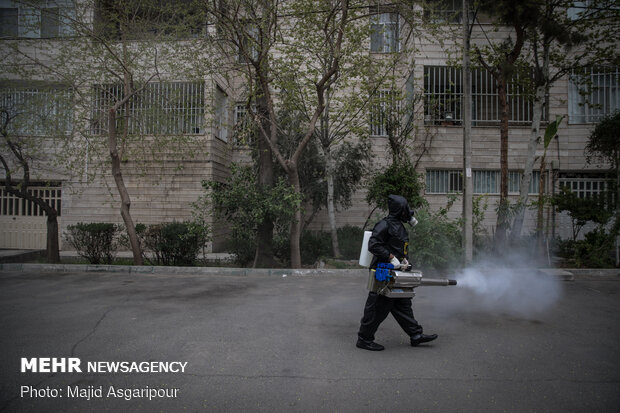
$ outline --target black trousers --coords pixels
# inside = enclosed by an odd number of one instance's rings
[[[390,312],[392,314],[402,329],[411,337],[417,334],[421,334],[423,330],[421,325],[415,320],[412,308],[412,302],[411,298],[390,298],[370,291],[365,306],[363,316],[358,334],[358,337],[367,341],[374,341],[374,336],[379,326],[385,319]]]

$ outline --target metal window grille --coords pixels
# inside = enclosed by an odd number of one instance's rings
[[[509,193],[514,194],[518,194],[520,190],[520,184],[523,174],[519,171],[509,171],[509,176],[508,189]],[[539,188],[540,171],[532,171],[532,175],[530,181],[528,192],[530,194],[538,194]]]
[[[425,123],[430,124],[460,124],[462,120],[462,102],[463,94],[461,69],[445,66],[424,66],[424,93]],[[473,69],[472,74],[472,119],[474,126],[495,125],[500,121],[499,97],[494,79],[491,73],[485,69]],[[526,124],[532,121],[533,106],[531,100],[521,84],[517,74],[515,80],[507,85],[507,95],[510,115],[509,122],[513,124]],[[547,119],[548,114],[544,113],[543,120]]]
[[[71,103],[72,91],[66,88],[48,87],[50,88],[0,88],[0,108],[6,110],[11,118],[7,126],[7,131],[12,134],[27,136],[69,134],[72,128],[73,112]]]
[[[473,172],[472,178],[473,182],[473,192],[479,194],[499,194],[500,176],[500,172],[496,170],[478,170]]]
[[[458,170],[426,170],[426,193],[439,193],[462,192],[463,186],[462,175],[462,171]]]
[[[620,67],[613,68],[591,68],[580,71],[573,71],[569,79],[569,123],[596,123],[606,116],[620,109]]]
[[[426,194],[439,193],[462,192],[463,188],[462,170],[426,170]],[[474,170],[472,178],[473,180],[473,192],[477,194],[499,194],[500,190],[500,171],[496,170]],[[509,193],[515,194],[519,194],[519,186],[522,173],[518,171],[509,171]],[[539,171],[533,171],[528,193],[533,194],[537,194],[539,185]]]
[[[379,90],[375,100],[371,107],[370,116],[370,134],[373,136],[388,136],[389,127],[398,128],[398,120],[397,118],[400,114],[400,99],[396,96],[394,91],[390,90]]]
[[[377,9],[371,9],[371,13],[376,13],[371,16],[371,37],[370,42],[371,52],[387,53],[399,51],[399,15],[396,13],[377,13]]]
[[[3,186],[0,190],[0,216],[43,216],[46,214],[41,207],[33,202],[8,193]],[[56,209],[58,216],[61,216],[62,192],[60,186],[29,186],[27,193],[34,196],[42,198],[46,203]]]
[[[127,126],[130,135],[183,135],[200,134],[204,132],[205,117],[204,82],[154,82],[148,84],[141,92],[132,97],[125,106],[119,108],[117,115],[117,129]],[[123,84],[113,84],[111,85],[96,85],[93,89],[92,134],[101,135],[107,133],[108,110],[123,98]]]

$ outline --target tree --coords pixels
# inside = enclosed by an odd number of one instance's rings
[[[614,27],[612,13],[617,14],[606,0],[589,2],[578,8],[571,9],[576,3],[572,1],[554,0],[546,0],[537,3],[538,11],[533,17],[533,22],[528,33],[528,62],[532,64],[533,78],[532,124],[527,154],[520,186],[516,214],[512,229],[512,237],[518,237],[521,233],[535,158],[536,150],[540,141],[540,129],[541,121],[546,118],[547,104],[546,99],[549,89],[556,81],[583,67],[613,62],[617,53],[607,47],[618,35]],[[597,22],[597,26],[591,26],[593,21]]]
[[[251,114],[259,131],[259,139],[266,144],[277,161],[287,174],[288,180],[297,193],[301,192],[299,176],[299,162],[306,147],[314,135],[315,127],[325,107],[325,94],[339,75],[343,41],[350,19],[349,13],[351,9],[349,0],[334,2],[328,0],[304,1],[295,1],[284,4],[273,1],[238,0],[229,2],[225,8],[213,3],[205,3],[205,8],[215,21],[223,39],[228,42],[227,58],[237,51],[244,62],[242,66],[250,95],[264,99],[264,119],[268,119],[268,124],[261,121],[258,108]],[[287,95],[296,94],[307,101],[309,106],[314,108],[307,124],[302,138],[288,157],[278,149],[278,136],[277,105],[292,101]],[[300,242],[302,222],[301,211],[297,211],[290,232],[291,265],[296,268],[301,267]],[[319,64],[311,64],[316,57],[326,59]],[[290,17],[285,22],[284,16]]]
[[[617,209],[620,204],[620,111],[603,118],[596,126],[589,137],[588,142],[585,149],[587,161],[590,163],[597,159],[607,163],[616,176],[615,188],[616,192],[615,197],[615,204]]]
[[[526,35],[531,25],[536,12],[535,2],[529,0],[524,2],[502,1],[482,1],[480,10],[498,18],[498,23],[509,25],[514,31],[497,44],[491,43],[484,48],[473,46],[478,62],[491,73],[496,82],[500,112],[500,167],[501,171],[500,192],[496,232],[496,245],[501,246],[505,240],[508,227],[508,161],[509,103],[507,97],[508,84],[515,78],[519,70],[527,70],[527,66],[520,58],[526,39]]]
[[[28,97],[23,97],[19,90],[4,93],[0,110],[1,121],[0,126],[0,133],[2,137],[0,160],[4,169],[4,187],[5,191],[26,201],[36,204],[47,215],[46,260],[51,263],[60,263],[59,246],[58,211],[55,205],[48,203],[43,197],[42,192],[29,191],[34,167],[46,161],[42,148],[41,140],[37,135],[41,133],[65,140],[70,122],[67,121],[72,112],[63,104],[65,96],[69,91],[65,89],[49,88],[38,92],[30,92]],[[17,182],[13,181],[13,174],[21,171],[22,179]]]
[[[620,112],[616,112],[615,114],[607,116],[597,125],[590,136],[586,149],[587,160],[590,162],[595,159],[600,159],[608,163],[613,171],[615,169],[615,198],[613,201],[615,208],[616,221],[614,225],[617,235],[620,224],[620,120]],[[616,236],[616,266],[620,265],[620,237]]]
[[[57,18],[72,37],[61,39],[10,42],[10,60],[6,66],[9,72],[23,79],[43,77],[71,86],[76,121],[71,140],[65,152],[57,151],[62,160],[62,166],[67,173],[83,174],[84,163],[79,158],[88,158],[89,172],[104,176],[107,169],[114,180],[120,199],[120,212],[128,234],[135,264],[142,264],[141,248],[130,211],[131,198],[124,179],[130,160],[136,168],[141,161],[148,163],[152,158],[143,154],[151,149],[150,155],[165,152],[169,144],[187,132],[167,127],[157,131],[155,125],[174,124],[174,115],[166,111],[166,106],[175,99],[170,94],[153,99],[157,89],[152,84],[163,81],[162,72],[172,72],[171,67],[182,62],[185,48],[177,40],[193,34],[200,26],[192,17],[191,8],[180,8],[154,0],[135,0],[120,2],[111,0],[77,4],[75,8],[59,10]],[[24,6],[43,14],[41,2],[22,1]],[[149,108],[140,112],[138,106],[154,101],[165,101],[158,107],[149,103]],[[39,24],[35,18],[32,24]]]

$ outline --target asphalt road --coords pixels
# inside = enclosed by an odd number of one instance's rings
[[[364,278],[355,276],[255,277],[97,273],[52,273],[0,272],[0,412],[157,412],[209,411],[214,412],[298,412],[620,412],[620,302],[618,277],[563,282],[560,300],[549,310],[532,318],[477,307],[465,289],[458,287],[421,287],[414,301],[414,313],[427,332],[440,334],[437,341],[413,349],[391,315],[381,326],[376,340],[387,347],[384,352],[370,352],[355,348],[356,334],[366,295]],[[174,361],[187,362],[184,373],[20,373],[21,357],[79,357],[83,368],[92,361]],[[178,389],[175,397],[139,398],[107,397],[110,385],[117,389]],[[103,396],[89,399],[68,396],[68,388],[103,389]],[[35,390],[57,389],[62,397],[33,397],[29,385]]]

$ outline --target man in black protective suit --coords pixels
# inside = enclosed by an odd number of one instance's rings
[[[411,298],[391,298],[377,293],[385,284],[372,279],[372,287],[367,299],[358,335],[357,347],[373,351],[381,351],[385,347],[374,342],[374,335],[382,321],[391,313],[401,327],[410,337],[412,347],[438,338],[436,334],[430,335],[423,334],[422,326],[416,321],[413,314]],[[370,269],[376,269],[378,263],[392,263],[396,269],[405,269],[408,264],[407,259],[409,237],[403,223],[417,224],[406,199],[399,195],[389,195],[388,200],[389,215],[377,223],[374,228],[368,244],[368,249],[374,256],[370,265]]]

